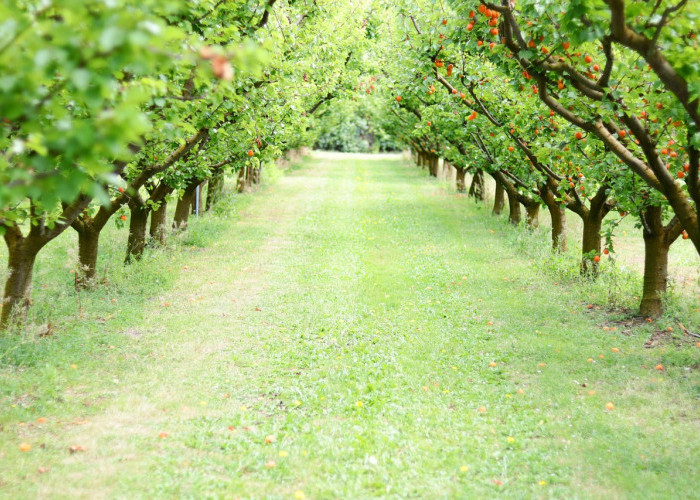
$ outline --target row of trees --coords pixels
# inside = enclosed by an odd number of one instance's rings
[[[314,119],[332,98],[351,91],[359,63],[352,55],[363,50],[367,30],[364,5],[358,2],[355,20],[331,3],[279,0],[187,1],[179,0],[55,0],[51,2],[11,2],[0,5],[0,230],[7,246],[8,266],[0,324],[3,328],[26,317],[35,260],[44,246],[71,228],[78,233],[80,269],[75,284],[79,287],[94,287],[100,235],[111,219],[129,226],[125,263],[141,258],[147,243],[162,244],[167,228],[185,229],[197,187],[208,183],[207,206],[215,202],[227,173],[237,172],[239,192],[259,181],[261,164],[314,141]],[[168,199],[178,199],[173,222],[165,222]]]
[[[507,198],[509,218],[515,225],[521,221],[521,206],[525,208],[527,225],[536,226],[540,207],[546,207],[552,219],[552,245],[555,252],[566,249],[566,216],[571,212],[583,221],[581,272],[594,277],[602,254],[614,252],[610,230],[604,230],[604,219],[613,211],[638,219],[645,243],[644,288],[639,312],[646,317],[662,313],[662,298],[666,290],[668,249],[679,238],[689,239],[700,253],[700,183],[697,176],[700,153],[698,102],[700,95],[700,50],[696,36],[700,4],[689,2],[610,0],[595,2],[591,0],[505,0],[501,3],[453,0],[445,4],[423,1],[408,2],[401,8],[392,49],[396,61],[383,72],[393,91],[390,119],[414,152],[419,163],[429,167],[434,176],[440,156],[457,168],[457,189],[464,191],[465,171],[472,174],[471,194],[482,197],[484,174],[492,177],[497,185],[493,211],[500,214]]]

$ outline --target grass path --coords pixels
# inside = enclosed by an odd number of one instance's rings
[[[419,498],[551,497],[566,498],[689,498],[698,496],[700,349],[691,346],[643,349],[643,335],[623,336],[603,330],[604,312],[590,313],[571,285],[556,283],[519,252],[507,230],[482,207],[446,194],[422,173],[394,159],[313,159],[250,198],[236,218],[225,223],[208,246],[158,261],[173,285],[157,297],[126,310],[142,311],[116,323],[90,318],[80,336],[66,334],[65,355],[76,359],[59,358],[32,366],[3,365],[1,375],[0,496],[7,498],[62,497]],[[31,443],[32,451],[19,452],[20,442]]]

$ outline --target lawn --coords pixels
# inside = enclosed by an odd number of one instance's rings
[[[639,277],[620,269],[609,271],[595,284],[577,278],[575,250],[561,258],[549,255],[546,231],[531,234],[490,215],[490,207],[459,197],[400,157],[315,157],[280,175],[273,170],[258,193],[230,196],[216,212],[193,221],[188,232],[133,266],[121,267],[126,230],[109,227],[99,268],[105,283],[96,290],[77,294],[71,288],[76,255],[74,234],[54,241],[37,264],[32,325],[25,334],[0,340],[0,496],[6,498],[66,497],[411,498],[697,498],[700,448],[700,347],[681,332],[675,317],[691,329],[700,325],[695,293],[677,293],[666,316],[652,323],[628,321]],[[693,264],[683,247],[679,259]]]

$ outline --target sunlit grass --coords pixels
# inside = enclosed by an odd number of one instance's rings
[[[638,277],[621,272],[604,274],[596,284],[577,278],[575,252],[555,259],[549,255],[545,231],[531,235],[490,215],[490,208],[450,195],[422,172],[397,160],[313,159],[254,194],[229,198],[226,209],[194,221],[183,239],[127,268],[121,267],[124,233],[111,229],[100,263],[108,284],[77,297],[72,290],[73,242],[67,237],[56,242],[38,265],[33,315],[37,324],[50,320],[55,324],[53,336],[3,339],[0,378],[0,495],[14,498],[43,496],[232,497],[254,498],[487,497],[691,497],[696,494],[700,348],[680,334],[674,315],[683,310],[689,327],[700,325],[696,303],[684,296],[673,300],[671,316],[632,328],[612,321],[625,315],[607,307],[610,297],[631,308]],[[643,343],[669,326],[674,328],[648,349]]]

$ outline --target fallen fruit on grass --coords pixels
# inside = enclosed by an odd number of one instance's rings
[[[162,438],[166,438],[170,435],[166,432],[160,432],[158,435],[159,438],[164,439]]]
[[[521,388],[520,387],[517,391],[518,394],[524,394],[525,391]]]
[[[274,442],[276,441],[276,437],[273,435],[267,435],[265,438],[265,443],[269,444]]]
[[[614,347],[610,350],[612,350],[612,352],[617,353],[620,351],[619,348]]]
[[[48,420],[44,417],[40,417],[36,419],[37,423],[44,423]]]
[[[493,361],[491,361],[488,366],[491,367],[496,367],[497,365],[497,363]]]
[[[607,402],[605,406],[605,408],[609,411],[615,410],[614,409],[614,404],[611,402]]]
[[[485,413],[487,411],[485,407],[484,406],[480,406],[479,408],[478,406],[477,412],[481,413]]]
[[[663,365],[659,364],[658,363],[655,367],[655,369],[659,371],[663,371],[664,369]]]
[[[276,462],[272,460],[268,460],[265,465],[267,469],[268,468],[274,468],[277,466]]]
[[[32,448],[30,444],[28,443],[21,443],[19,446],[20,451],[25,452],[27,452],[31,450]]]

